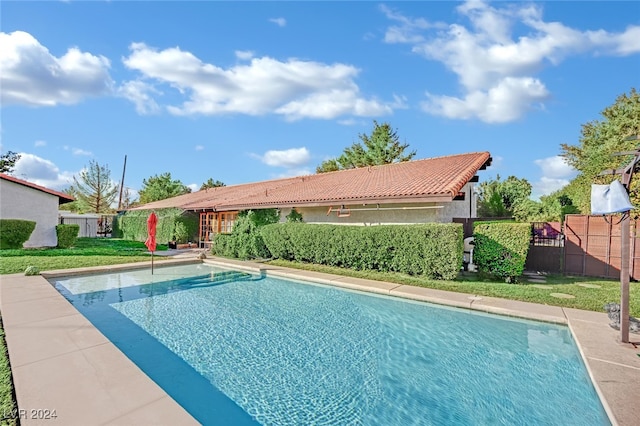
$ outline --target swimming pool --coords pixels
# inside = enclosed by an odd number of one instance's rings
[[[54,280],[56,288],[148,375],[198,420],[205,424],[561,424],[610,424],[592,385],[567,327],[502,317],[328,287],[200,265],[158,268],[153,278],[147,270]]]

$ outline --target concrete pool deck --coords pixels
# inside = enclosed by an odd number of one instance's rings
[[[100,272],[114,272],[134,268],[149,268],[150,262],[145,263],[45,272],[43,276],[5,275],[0,277],[0,305],[18,404],[21,425],[47,424],[88,425],[165,424],[178,425],[199,423],[109,341],[44,278]],[[613,423],[624,426],[639,424],[640,406],[637,401],[640,394],[640,349],[620,342],[619,332],[610,328],[607,314],[495,298],[450,292],[285,268],[258,263],[209,258],[206,263],[224,267],[247,269],[256,272],[261,270],[271,275],[317,282],[330,285],[488,312],[569,325],[596,388]],[[195,262],[191,253],[183,259],[167,260],[156,263],[156,267]],[[640,336],[631,334],[631,341],[640,342]]]

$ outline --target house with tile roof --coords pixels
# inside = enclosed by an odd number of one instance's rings
[[[301,214],[305,223],[324,223],[358,225],[405,224],[436,222],[449,223],[455,218],[470,218],[476,216],[476,200],[473,193],[474,183],[478,181],[477,171],[483,170],[491,164],[490,152],[469,153],[410,161],[244,184],[211,188],[139,206],[132,210],[153,210],[173,207],[200,213],[200,246],[206,246],[215,234],[230,232],[239,211],[274,208],[279,210],[282,222],[293,208]]]
[[[0,219],[15,219],[28,220],[36,222],[36,226],[29,239],[24,243],[24,247],[55,247],[57,243],[56,225],[58,224],[58,211],[59,205],[74,201],[74,198],[64,193],[40,186],[0,172]]]

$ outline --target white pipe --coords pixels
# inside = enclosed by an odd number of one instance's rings
[[[375,211],[398,210],[406,210],[429,209],[440,209],[445,207],[443,206],[420,206],[418,207],[402,207],[380,208],[358,208],[356,209],[347,207],[351,212],[362,211]]]

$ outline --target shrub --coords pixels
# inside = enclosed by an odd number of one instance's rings
[[[531,225],[527,223],[497,222],[476,222],[474,226],[474,244],[473,259],[480,272],[484,272],[503,279],[507,282],[515,282],[516,278],[522,274],[524,267],[529,247],[531,235]]]
[[[184,244],[185,243],[189,241],[189,232],[186,226],[183,222],[176,222],[175,224],[174,235],[174,240],[178,243]]]
[[[458,275],[462,262],[463,243],[462,226],[457,224],[384,225],[371,227],[293,223],[267,225],[260,230],[271,257],[362,270],[392,271],[415,275],[420,275],[435,279],[454,279]]]
[[[20,249],[23,245],[30,237],[36,225],[35,221],[22,220],[18,219],[0,219],[0,249]]]
[[[77,240],[79,234],[80,226],[77,224],[60,224],[56,226],[57,241],[57,248],[68,248],[74,246]]]
[[[26,276],[30,276],[39,275],[40,273],[40,269],[34,266],[29,266],[25,269],[24,274]]]
[[[212,253],[217,255],[242,259],[259,258],[268,257],[270,254],[264,243],[263,239],[259,231],[260,224],[273,223],[279,219],[279,217],[273,208],[268,210],[273,210],[273,213],[262,210],[241,212],[238,216],[231,234],[219,234],[215,236],[212,248]]]
[[[295,208],[292,208],[291,212],[286,216],[286,221],[289,222],[303,222],[303,218],[302,214],[298,212]]]

